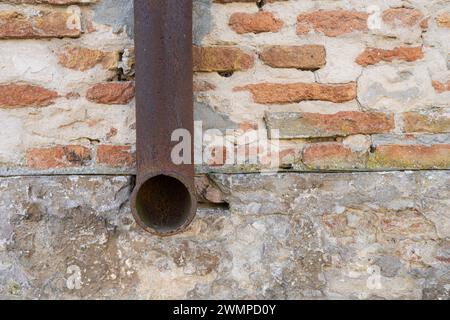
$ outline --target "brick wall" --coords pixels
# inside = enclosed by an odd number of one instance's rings
[[[266,1],[257,7],[254,3],[236,3],[245,1],[222,1],[233,4],[212,6],[215,22],[196,51],[200,57],[196,61],[196,79],[202,83],[202,91],[197,98],[210,107],[221,112],[238,124],[264,122],[268,130],[279,129],[288,157],[282,159],[283,164],[299,170],[330,170],[447,169],[450,164],[448,103],[450,95],[446,89],[449,76],[449,48],[444,38],[448,36],[448,3],[436,1],[413,1],[408,5],[400,1],[377,1],[365,4],[351,1]],[[222,72],[234,75],[224,79]]]
[[[1,172],[7,174],[11,172],[30,173],[39,171],[56,172],[85,172],[110,171],[130,171],[134,166],[134,146],[135,136],[134,123],[133,42],[127,33],[125,25],[116,30],[112,27],[122,14],[132,26],[130,1],[115,2],[108,1],[92,6],[96,1],[0,1],[0,64],[2,72],[0,79],[0,116],[5,124],[0,131],[2,144],[0,154]],[[110,21],[103,22],[103,15],[110,15]],[[129,8],[123,12],[123,8],[128,3]]]
[[[350,1],[264,1],[257,4],[253,1],[196,1],[194,58],[196,102],[196,118],[209,128],[247,129],[261,126],[270,131],[280,130],[282,167],[300,171],[320,170],[447,169],[450,164],[449,130],[449,48],[446,40],[449,34],[449,10],[447,1],[414,1],[408,6],[397,0],[388,6],[384,0],[367,5]],[[6,124],[0,131],[0,138],[5,142],[0,150],[1,172],[62,172],[133,173],[135,129],[133,93],[133,43],[124,28],[112,31],[110,25],[95,21],[103,9],[119,16],[124,14],[111,4],[100,6],[93,1],[2,1],[0,27],[1,50],[0,113]],[[236,171],[236,167],[216,164],[210,169],[206,160],[198,171]],[[256,167],[241,165],[237,171],[254,171]]]
[[[448,171],[450,164],[450,1],[446,0],[370,0],[194,0],[194,65],[195,117],[207,131],[208,140],[240,137],[257,128],[266,130],[269,138],[279,137],[278,166],[270,170],[285,172],[275,178],[260,177],[261,163],[225,163],[230,154],[205,142],[203,163],[197,165],[197,187],[200,201],[210,203],[186,234],[165,245],[144,235],[131,220],[127,203],[133,179],[120,177],[135,174],[134,58],[132,0],[0,0],[0,177],[0,190],[5,193],[0,202],[0,254],[11,252],[16,256],[9,271],[0,272],[0,294],[30,297],[144,297],[293,298],[324,297],[369,298],[373,297],[448,298],[448,242],[450,229],[448,205]],[[24,274],[37,274],[27,265],[43,263],[33,253],[53,255],[59,242],[71,248],[69,262],[61,258],[61,269],[42,271],[33,281]],[[75,289],[66,285],[66,267],[82,266],[79,274],[96,282]],[[374,265],[382,269],[380,279],[387,279],[381,290],[365,284]],[[97,254],[104,253],[108,279],[103,279],[94,265]],[[145,276],[157,272],[159,283],[184,283],[172,291],[159,287]],[[71,230],[75,242],[46,230],[47,224],[56,230]],[[146,246],[163,248],[168,256],[160,256],[156,249],[144,257],[138,253]],[[40,229],[52,246],[51,251],[37,245],[45,240],[32,232]],[[301,188],[302,182],[310,186],[300,195],[281,181],[285,180]],[[85,239],[87,225],[104,238]],[[267,246],[274,263],[254,252]],[[46,193],[57,194],[60,187],[67,193],[55,197],[59,206],[47,199]],[[73,229],[69,222],[57,215],[80,217]],[[392,191],[392,198],[386,200],[378,187]],[[379,173],[357,174],[353,171],[380,171],[387,176],[381,179]],[[405,170],[428,170],[411,176],[400,172]],[[110,247],[117,247],[117,252],[133,248],[124,258]],[[240,151],[245,157],[254,151],[251,146]],[[194,255],[188,263],[179,257],[187,253]],[[52,276],[62,280],[44,288]],[[214,227],[224,242],[215,242]],[[225,183],[228,178],[238,181],[235,187]],[[105,194],[88,195],[99,187]],[[304,232],[299,234],[288,225],[296,225]],[[90,250],[85,255],[78,250],[83,245]],[[241,242],[254,243],[254,249],[243,246]],[[257,238],[249,229],[262,232]],[[92,181],[83,175],[98,175]],[[418,195],[426,188],[428,197]],[[286,221],[279,213],[290,215]],[[128,287],[139,284],[134,292]],[[265,271],[252,270],[254,265]],[[341,175],[330,172],[349,172]]]

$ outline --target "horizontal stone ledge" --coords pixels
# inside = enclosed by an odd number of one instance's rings
[[[242,174],[252,174],[271,175],[283,173],[300,174],[316,173],[321,174],[338,174],[361,173],[405,172],[406,171],[414,172],[445,171],[450,171],[450,167],[446,168],[414,168],[382,167],[363,167],[357,168],[351,167],[318,169],[299,164],[295,164],[291,166],[282,167],[278,169],[269,170],[256,166],[249,165],[247,166],[228,166],[220,167],[196,166],[196,175],[215,174],[235,175]],[[83,175],[90,176],[136,176],[136,168],[68,168],[44,170],[30,170],[26,168],[0,168],[0,178],[19,177],[59,176]]]
[[[435,185],[427,185],[431,190],[422,190],[431,192],[440,188],[442,192],[450,192],[450,171],[436,170],[422,171],[339,172],[281,172],[270,174],[264,174],[254,173],[242,174],[212,173],[195,176],[197,196],[200,203],[230,204],[231,208],[253,203],[254,197],[267,195],[267,199],[259,202],[274,212],[264,210],[257,213],[272,214],[277,214],[281,212],[271,207],[271,201],[283,206],[287,204],[278,196],[289,194],[296,194],[310,190],[321,192],[326,192],[328,186],[337,192],[343,181],[353,181],[356,189],[368,188],[367,192],[352,196],[348,195],[350,199],[356,197],[370,197],[372,191],[376,193],[384,192],[376,187],[388,181],[392,181],[389,186],[404,190],[419,188],[424,181],[435,180]],[[133,175],[43,175],[39,176],[22,176],[0,177],[0,191],[6,200],[11,193],[18,199],[22,197],[31,197],[27,188],[31,186],[31,194],[39,190],[44,192],[51,191],[54,196],[45,200],[50,206],[59,199],[79,198],[86,202],[89,198],[82,195],[90,191],[93,197],[108,197],[111,191],[122,192],[121,198],[116,201],[128,202],[134,186],[135,179]],[[92,206],[101,206],[101,203],[93,202]],[[342,194],[348,194],[350,190],[342,190]],[[0,202],[0,216],[2,213],[2,202]],[[383,199],[380,194],[376,199]],[[286,211],[291,211],[287,206]],[[16,186],[10,188],[10,184]],[[324,199],[328,196],[324,193]],[[342,197],[338,199],[346,199]]]

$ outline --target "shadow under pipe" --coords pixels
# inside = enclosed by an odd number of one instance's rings
[[[133,215],[138,224],[147,231],[160,236],[167,236],[183,231],[195,217],[197,207],[194,183],[194,163],[177,165],[172,162],[171,155],[172,149],[178,142],[171,141],[172,133],[178,129],[186,129],[193,137],[193,83],[192,50],[192,0],[134,0],[135,18],[136,85],[137,157],[137,179],[131,202]],[[194,158],[191,138],[191,160]]]

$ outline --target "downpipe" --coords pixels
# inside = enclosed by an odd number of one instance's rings
[[[134,0],[135,20],[136,86],[137,173],[136,184],[131,201],[133,215],[137,223],[148,232],[161,236],[169,236],[183,231],[191,222],[195,216],[197,207],[194,183],[194,165],[192,160],[189,164],[174,164],[171,158],[172,149],[178,142],[171,141],[172,133],[178,129],[186,129],[193,137],[193,74],[192,51],[192,0]],[[191,138],[191,160],[194,158]]]

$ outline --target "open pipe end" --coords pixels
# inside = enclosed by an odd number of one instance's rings
[[[196,213],[196,199],[191,187],[185,184],[182,180],[171,175],[159,174],[143,180],[138,184],[133,192],[132,201],[132,211],[135,219],[139,225],[149,232],[161,236],[169,236],[183,231],[192,221]]]

